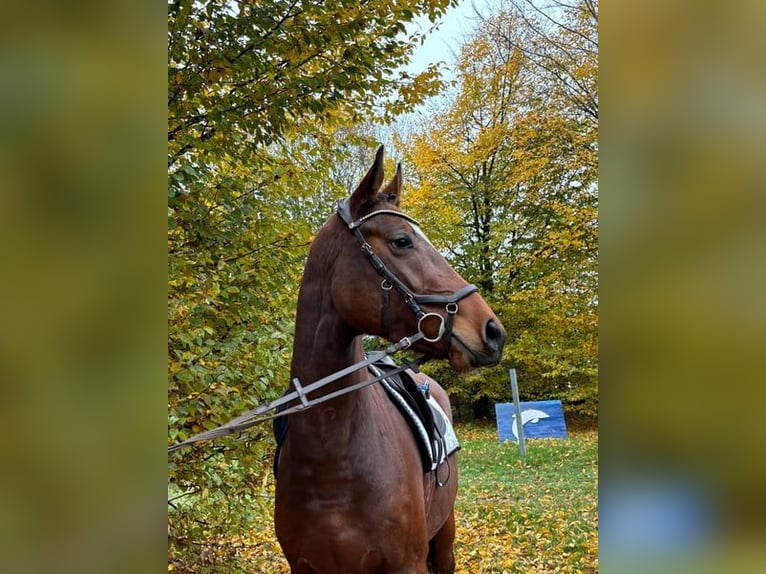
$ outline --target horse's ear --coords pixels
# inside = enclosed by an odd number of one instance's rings
[[[358,218],[365,214],[365,210],[369,208],[375,201],[377,197],[377,193],[382,184],[384,174],[383,169],[384,147],[381,145],[378,149],[373,164],[356,189],[352,194],[350,198],[350,207],[351,213],[354,218]]]
[[[394,177],[384,189],[383,193],[387,201],[398,207],[400,202],[402,182],[402,173],[401,162],[397,166],[396,173]]]

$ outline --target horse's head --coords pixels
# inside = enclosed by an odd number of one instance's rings
[[[448,358],[452,367],[459,371],[497,364],[501,358],[506,333],[500,321],[473,286],[468,284],[430,243],[414,221],[399,210],[402,177],[400,165],[392,181],[383,190],[383,146],[376,154],[375,162],[351,196],[340,203],[337,215],[325,229],[339,247],[332,258],[330,287],[333,305],[343,321],[357,332],[383,336],[393,341],[421,332],[426,336],[412,347],[435,358]]]

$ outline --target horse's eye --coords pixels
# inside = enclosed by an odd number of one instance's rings
[[[408,249],[414,247],[411,238],[407,235],[402,235],[392,240],[391,243],[392,246],[397,249]]]

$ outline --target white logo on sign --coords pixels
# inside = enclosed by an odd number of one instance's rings
[[[540,410],[532,409],[521,411],[522,425],[523,426],[529,423],[538,423],[540,419],[551,417],[546,413]],[[512,417],[512,432],[517,441],[519,440],[515,413]]]

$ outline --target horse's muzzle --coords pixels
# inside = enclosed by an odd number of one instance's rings
[[[453,331],[448,355],[451,366],[459,372],[466,372],[476,368],[493,366],[499,363],[502,358],[504,345],[507,337],[505,330],[499,322],[490,318],[484,325],[481,342],[474,339],[473,344],[468,343],[469,339],[463,339],[459,333]]]
[[[497,361],[500,360],[507,335],[503,327],[493,319],[489,319],[485,325],[484,332],[484,338],[487,348],[498,355]]]

